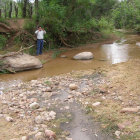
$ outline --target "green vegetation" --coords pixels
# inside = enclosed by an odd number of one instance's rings
[[[74,1],[66,0],[60,0],[62,1],[56,0],[43,0],[38,4],[40,4],[39,9],[39,15],[34,17],[33,20],[28,20],[24,28],[31,33],[33,33],[36,28],[36,24],[40,25],[46,29],[47,33],[45,39],[50,48],[55,48],[59,46],[64,46],[71,47],[77,44],[82,44],[87,42],[88,41],[95,40],[100,38],[105,37],[114,29],[113,22],[109,20],[108,15],[113,7],[113,5],[117,3],[117,0],[115,0],[105,1],[105,2],[104,6],[109,5],[109,9],[108,7],[103,13],[99,10],[101,12],[96,12],[96,8],[103,5],[102,4],[100,0],[100,2],[96,0],[72,0]]]
[[[2,0],[0,10],[1,8],[2,13],[0,18],[0,22],[8,24],[4,18],[15,18],[15,20],[22,17],[24,18],[28,18],[25,23],[24,28],[30,35],[34,35],[34,32],[39,24],[41,26],[48,32],[45,36],[46,46],[49,46],[49,49],[55,49],[59,48],[63,46],[67,47],[71,47],[88,42],[96,42],[102,38],[107,38],[113,32],[115,28],[121,29],[122,28],[129,29],[133,29],[138,32],[140,32],[140,0],[125,0],[121,1],[117,0],[40,0],[42,1],[36,0],[35,4],[28,0],[22,0],[15,2],[11,0],[6,0],[7,4]],[[20,42],[25,42],[31,44],[35,43],[35,40],[31,41],[32,36],[27,35],[23,34],[23,36],[14,40],[16,45],[22,43]],[[34,54],[35,49],[31,49],[28,53]],[[56,51],[54,57],[58,56],[58,51]],[[5,5],[7,6],[5,10]],[[11,1],[12,3],[12,8],[11,5]]]
[[[114,22],[115,27],[118,28],[134,29],[135,30],[138,32],[140,32],[140,13],[139,15],[140,11],[140,1],[138,0],[132,0],[134,1],[129,0],[125,0],[121,2],[113,11],[112,15]]]
[[[0,35],[0,50],[1,50],[5,47],[7,39],[4,35]]]

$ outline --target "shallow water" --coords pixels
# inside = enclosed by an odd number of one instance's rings
[[[19,80],[21,80],[26,81],[43,77],[47,76],[51,76],[61,74],[70,72],[76,70],[97,69],[95,68],[102,67],[105,65],[109,65],[124,62],[128,61],[130,59],[140,59],[140,36],[138,35],[127,35],[126,37],[116,41],[111,44],[105,44],[99,43],[84,45],[78,48],[68,50],[62,54],[67,56],[67,58],[64,58],[58,57],[54,59],[52,59],[45,64],[44,65],[42,69],[27,71],[21,72],[14,74],[8,74],[0,75],[0,81]],[[94,56],[94,58],[93,60],[83,61],[77,61],[72,59],[73,56],[78,53],[84,51],[89,51],[93,52]]]

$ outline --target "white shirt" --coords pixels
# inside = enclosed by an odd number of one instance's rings
[[[37,35],[37,39],[44,39],[44,34],[46,34],[46,31],[40,30],[42,31],[36,30],[35,33]]]

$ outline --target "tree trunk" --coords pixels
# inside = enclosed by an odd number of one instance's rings
[[[18,16],[18,8],[15,4],[15,15],[17,19]]]
[[[9,16],[10,19],[12,16],[12,0],[10,3]]]
[[[5,10],[4,8],[5,19],[7,16],[7,11],[6,2],[5,5]]]
[[[2,16],[2,10],[0,8],[0,19]]]
[[[35,11],[37,18],[37,23],[39,19],[38,20],[39,17],[39,13],[38,8],[39,10],[39,5],[38,0],[35,0]]]
[[[29,18],[32,18],[33,9],[32,5],[29,5],[29,9],[28,12]]]
[[[24,0],[23,11],[22,10],[23,18],[26,18],[27,15],[26,14],[27,10],[27,6],[28,0]]]

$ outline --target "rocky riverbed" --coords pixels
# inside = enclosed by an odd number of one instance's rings
[[[87,79],[86,77],[80,78],[77,75],[69,73],[69,74],[52,77],[49,77],[36,80],[33,80],[29,82],[21,83],[13,85],[10,89],[4,89],[1,93],[0,97],[1,109],[0,115],[1,119],[1,128],[4,124],[4,129],[0,132],[1,136],[0,137],[4,140],[16,140],[20,139],[24,140],[41,140],[64,139],[68,140],[80,138],[80,140],[84,139],[89,140],[93,138],[99,137],[101,140],[105,140],[108,136],[103,134],[99,131],[99,127],[96,123],[90,124],[87,117],[82,109],[82,107],[79,102],[80,98],[84,98],[86,96],[92,96],[89,94],[92,89],[94,84],[92,80]],[[82,72],[76,74],[80,74],[81,77]],[[97,77],[101,77],[97,73]],[[77,121],[74,123],[73,125],[73,121]],[[89,134],[83,134],[87,132]],[[81,124],[80,120],[83,121]]]
[[[139,140],[140,122],[140,118],[139,114],[140,110],[139,97],[139,66],[139,60],[134,60],[126,63],[118,64],[113,66],[95,70],[81,71],[76,71],[62,75],[33,80],[26,82],[15,83],[9,88],[1,89],[0,98],[0,139],[3,140],[55,140],[53,139],[62,140],[107,140],[120,139],[124,140],[135,139]],[[103,133],[101,130],[107,130]],[[100,120],[100,124],[96,122]]]

